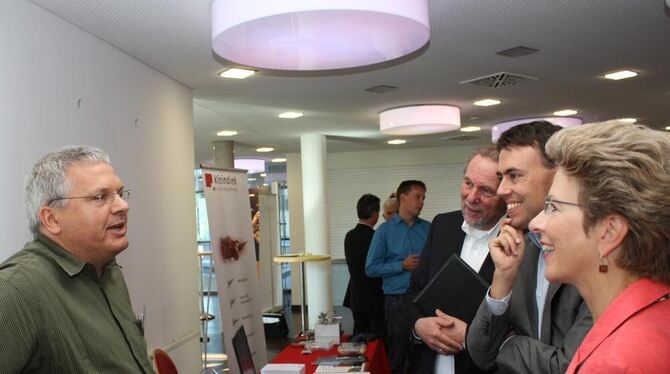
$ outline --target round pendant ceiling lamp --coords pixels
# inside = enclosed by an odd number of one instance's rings
[[[265,172],[265,161],[261,159],[252,159],[234,158],[234,168],[247,170],[247,174],[253,174]]]
[[[212,7],[212,48],[220,57],[238,64],[264,69],[314,71],[358,67],[387,61],[406,55],[419,49],[428,42],[430,35],[427,0],[214,0]]]
[[[560,117],[542,117],[519,119],[502,122],[498,123],[492,127],[491,131],[492,137],[492,141],[496,143],[501,134],[507,130],[515,126],[526,123],[536,121],[547,121],[551,123],[562,127],[566,127],[577,126],[582,125],[583,122],[581,118],[573,117]]]
[[[460,110],[458,107],[449,105],[415,105],[389,109],[381,112],[379,116],[380,122],[380,133],[387,135],[417,135],[438,133],[456,130],[460,128]]]

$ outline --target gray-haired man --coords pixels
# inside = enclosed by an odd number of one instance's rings
[[[6,339],[0,340],[0,373],[30,372],[35,373],[153,373],[152,367],[146,353],[146,343],[136,322],[124,279],[115,257],[127,247],[128,192],[110,164],[108,155],[97,148],[85,146],[63,147],[45,155],[34,165],[26,181],[26,207],[29,224],[35,239],[0,265],[0,329]]]

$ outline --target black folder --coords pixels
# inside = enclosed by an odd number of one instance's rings
[[[486,281],[455,253],[449,259],[413,300],[414,304],[427,316],[434,316],[436,308],[469,324],[474,317],[489,287]]]

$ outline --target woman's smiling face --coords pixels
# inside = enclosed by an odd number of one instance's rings
[[[531,231],[539,234],[542,250],[546,265],[545,270],[545,277],[552,282],[559,282],[573,284],[579,283],[580,279],[597,270],[599,259],[596,235],[588,235],[584,230],[583,222],[584,218],[583,207],[579,206],[578,200],[580,189],[579,180],[566,174],[565,170],[559,167],[554,177],[544,209],[531,221],[529,227]]]

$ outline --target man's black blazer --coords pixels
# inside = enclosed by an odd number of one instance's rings
[[[374,233],[374,229],[367,225],[359,223],[356,227],[348,232],[345,237],[344,250],[345,248],[345,256],[350,276],[350,280],[347,292],[349,296],[349,308],[353,311],[371,314],[381,314],[384,310],[384,297],[381,278],[370,278],[365,273],[365,265],[368,252]]]
[[[460,256],[466,233],[462,230],[463,218],[461,211],[454,211],[447,213],[439,214],[433,219],[426,244],[419,260],[419,264],[412,274],[408,291],[405,298],[409,327],[410,332],[418,318],[427,317],[411,302],[414,298],[454,253]],[[455,365],[456,373],[486,373],[475,366],[466,351],[455,356]],[[421,354],[420,373],[433,373],[436,353],[426,345],[421,345]],[[479,273],[487,282],[491,282],[495,267],[490,255],[487,255]],[[464,321],[468,324],[472,321]]]

